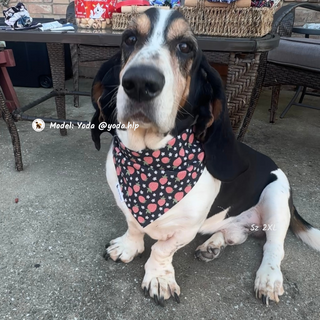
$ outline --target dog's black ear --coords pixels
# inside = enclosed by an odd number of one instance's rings
[[[92,103],[96,111],[91,121],[94,127],[91,131],[91,136],[97,150],[100,150],[101,145],[100,140],[100,135],[108,129],[106,128],[99,128],[100,122],[105,122],[108,124],[117,124],[116,115],[116,98],[117,92],[120,82],[119,77],[121,69],[121,53],[119,52],[102,65],[94,79],[91,91],[91,97]],[[113,135],[115,134],[115,129],[107,131]]]
[[[224,182],[229,182],[233,180],[242,173],[247,170],[248,166],[247,160],[242,156],[239,142],[236,139],[230,123],[225,95],[222,81],[220,76],[217,71],[210,66],[203,54],[198,72],[202,75],[201,86],[197,94],[198,102],[198,115],[195,127],[195,133],[198,140],[202,141],[206,157],[206,166],[209,172],[216,178]]]

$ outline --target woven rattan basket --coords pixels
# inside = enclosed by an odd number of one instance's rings
[[[238,8],[233,4],[227,7],[222,8],[210,7],[204,7],[205,0],[199,0],[197,7],[190,7],[182,6],[177,9],[183,14],[189,23],[193,31],[197,35],[204,35],[230,37],[261,37],[270,32],[273,20],[274,8]],[[112,19],[112,29],[117,30],[122,30],[126,29],[129,20],[134,16],[138,14],[133,6],[132,13],[120,14],[122,13],[114,13]]]
[[[111,21],[113,30],[125,30],[127,27],[128,23],[132,17],[137,15],[139,13],[135,12],[134,13],[134,9],[133,9],[133,13],[113,13]]]
[[[204,7],[203,1],[199,1],[198,6],[193,8],[182,6],[178,10],[183,13],[185,17],[188,21],[193,31],[197,35],[205,35],[231,37],[260,37],[265,35],[271,31],[274,11],[273,8],[238,8],[233,4],[226,8]]]

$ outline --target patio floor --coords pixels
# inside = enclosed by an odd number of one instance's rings
[[[63,320],[115,320],[148,319],[181,320],[270,319],[320,320],[320,314],[320,254],[303,244],[289,231],[285,244],[286,254],[282,264],[285,292],[279,303],[266,307],[255,298],[253,290],[255,274],[261,260],[263,241],[251,237],[242,245],[227,248],[220,258],[210,263],[199,262],[193,258],[194,249],[206,238],[200,236],[176,254],[174,260],[177,281],[182,291],[180,305],[170,299],[164,308],[157,306],[149,298],[145,298],[140,287],[144,271],[143,266],[149,256],[152,239],[146,239],[146,252],[128,265],[103,260],[104,245],[110,240],[124,233],[126,229],[125,220],[115,203],[107,185],[105,175],[105,162],[110,136],[104,134],[101,151],[96,151],[90,137],[90,130],[73,128],[66,137],[61,137],[58,130],[47,127],[42,133],[33,132],[30,122],[17,122],[21,140],[24,169],[21,173],[15,171],[11,141],[4,122],[0,119],[0,302],[0,319]],[[268,111],[271,91],[264,91],[245,140],[247,144],[272,157],[288,176],[292,186],[295,204],[300,214],[310,223],[320,227],[320,111],[293,106],[285,118],[272,125],[268,123]],[[80,109],[71,108],[72,98],[68,97],[68,119],[90,120],[93,113],[89,98],[82,98]],[[37,96],[46,93],[47,89],[16,88],[22,106]],[[55,116],[54,101],[51,100],[27,113],[31,115]],[[294,92],[282,92],[280,106],[281,112]],[[319,105],[319,98],[306,97],[305,102]],[[88,90],[91,80],[81,80],[82,90]]]

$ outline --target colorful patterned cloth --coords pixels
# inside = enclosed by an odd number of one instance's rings
[[[154,6],[170,6],[168,7],[173,8],[177,6],[180,6],[180,0],[149,0],[150,5],[152,6],[156,5]]]
[[[158,150],[152,150],[148,149],[138,152],[132,151],[126,148],[120,140],[118,136],[114,136],[114,141],[113,158],[119,183],[118,188],[120,199],[125,202],[130,211],[143,228],[164,214],[177,203],[194,187],[202,173],[204,168],[204,152],[200,143],[196,140],[192,129],[188,129],[180,135],[169,141],[165,147]]]
[[[33,21],[29,14],[26,7],[25,8],[24,4],[19,2],[15,7],[11,7],[6,10],[2,11],[5,18],[5,23],[15,29],[20,29],[25,27],[29,27]]]

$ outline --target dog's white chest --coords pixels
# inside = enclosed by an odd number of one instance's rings
[[[159,240],[164,240],[180,230],[191,227],[199,229],[203,223],[212,204],[220,188],[220,181],[214,179],[206,169],[204,169],[197,182],[190,192],[183,197],[183,199],[176,204],[168,211],[163,215],[149,224],[144,228],[139,224],[137,220],[130,211],[124,200],[119,192],[118,181],[118,177],[114,163],[113,156],[113,143],[112,143],[108,154],[106,166],[107,176],[108,183],[113,193],[118,206],[125,214],[128,223],[132,223],[137,227],[154,239]],[[195,201],[195,199],[201,199],[201,201]]]

